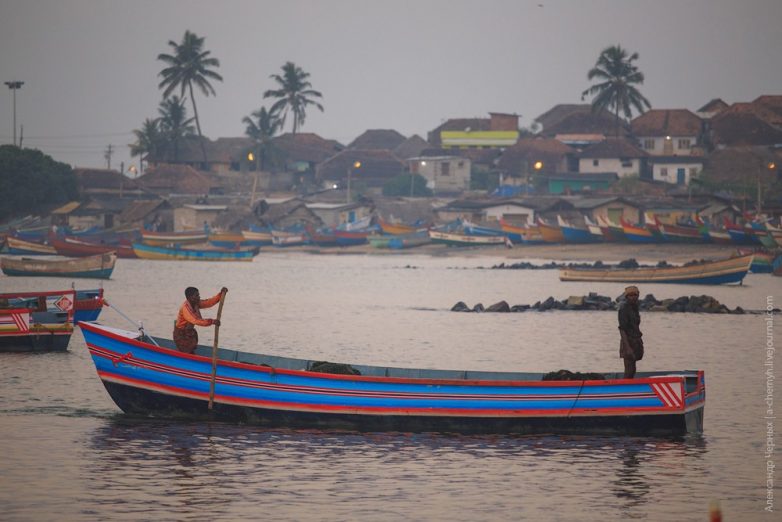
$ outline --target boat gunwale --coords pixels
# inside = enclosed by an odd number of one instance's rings
[[[688,378],[697,378],[703,370],[689,370],[676,372],[676,375],[666,375],[643,377],[632,379],[579,380],[568,381],[463,379],[445,378],[429,378],[334,374],[274,367],[228,360],[219,359],[217,365],[265,373],[312,377],[330,380],[348,380],[368,382],[483,386],[489,387],[506,386],[561,387],[605,385],[668,383],[683,383]],[[211,363],[211,357],[194,354],[189,354],[169,348],[158,346],[113,332],[99,323],[88,321],[82,321],[77,324],[83,330],[143,349],[192,361]],[[429,370],[421,368],[402,368],[368,365],[357,365],[365,367],[407,370]],[[300,359],[281,356],[273,356],[292,361],[307,363],[310,359]],[[514,373],[508,372],[474,370],[484,373]],[[432,370],[437,371],[469,372],[471,370]],[[232,350],[240,353],[263,356],[269,354],[257,354]],[[135,332],[126,331],[131,334]]]

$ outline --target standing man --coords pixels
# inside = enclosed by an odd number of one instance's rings
[[[188,287],[185,291],[186,300],[181,306],[176,319],[173,334],[173,339],[178,350],[192,355],[198,343],[198,335],[194,326],[203,326],[220,325],[219,320],[214,319],[203,319],[200,312],[201,308],[208,308],[213,306],[219,302],[222,295],[228,292],[227,287],[223,287],[219,293],[209,299],[201,300],[199,290],[194,287]]]
[[[624,361],[624,379],[633,379],[636,373],[636,362],[643,358],[644,348],[640,327],[640,315],[638,302],[639,298],[639,289],[635,286],[629,286],[625,288],[624,295],[625,298],[619,309],[618,314],[619,329],[621,338],[619,355]]]

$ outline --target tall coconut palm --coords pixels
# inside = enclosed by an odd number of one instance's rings
[[[186,89],[188,90],[194,112],[194,116],[205,164],[207,162],[206,151],[204,144],[193,88],[194,83],[205,96],[217,95],[209,80],[222,81],[223,77],[212,69],[220,66],[219,59],[209,56],[212,52],[203,50],[204,38],[186,30],[181,42],[168,41],[168,45],[174,50],[172,54],[160,53],[157,58],[168,66],[157,74],[163,79],[159,84],[159,89],[164,89],[162,97],[167,98],[176,88],[180,88],[180,96],[184,97]]]
[[[185,106],[185,100],[175,95],[166,99],[161,102],[158,111],[160,115],[159,122],[160,129],[166,141],[167,147],[167,152],[173,152],[173,162],[179,161],[179,146],[182,140],[194,134],[194,130],[192,124],[195,118],[188,118]]]
[[[256,171],[260,171],[265,165],[265,159],[270,148],[272,139],[282,126],[282,122],[274,113],[268,112],[264,106],[262,108],[253,112],[251,116],[247,116],[243,118],[242,122],[246,124],[245,134],[255,142],[255,149]]]
[[[277,82],[279,89],[267,90],[264,94],[264,98],[274,98],[278,100],[271,106],[271,112],[278,115],[283,127],[289,110],[293,115],[293,124],[292,131],[294,135],[303,124],[306,117],[306,106],[313,105],[324,112],[323,106],[311,98],[322,98],[322,93],[311,89],[311,84],[307,79],[310,75],[291,62],[287,62],[282,67],[283,75],[274,74],[269,76]]]
[[[156,160],[160,159],[165,149],[165,138],[160,128],[160,120],[147,118],[143,123],[141,129],[134,129],[133,132],[136,138],[136,142],[130,145],[130,149],[131,157],[139,156],[140,172],[143,173],[143,164],[144,156],[150,157]]]
[[[633,109],[640,113],[651,106],[650,102],[641,94],[636,85],[643,84],[644,76],[633,63],[639,57],[638,53],[629,54],[619,45],[608,47],[602,51],[595,65],[587,74],[589,80],[599,79],[599,82],[582,92],[582,100],[587,96],[593,96],[592,107],[595,112],[606,109],[611,109],[617,119],[617,134],[618,136],[620,110],[628,121],[632,116]]]

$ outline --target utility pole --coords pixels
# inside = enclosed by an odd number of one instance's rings
[[[107,161],[107,168],[111,170],[111,157],[113,153],[113,148],[112,144],[109,144],[105,152],[104,153],[104,157]]]
[[[12,90],[13,96],[13,145],[16,146],[17,145],[16,134],[16,127],[17,129],[16,120],[16,91],[24,85],[24,81],[6,81],[5,84],[8,88]]]

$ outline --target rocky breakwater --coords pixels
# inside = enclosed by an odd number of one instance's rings
[[[562,310],[571,311],[617,311],[623,299],[622,295],[614,299],[591,292],[584,296],[571,296],[563,300],[558,300],[551,296],[544,300],[531,305],[527,304],[510,305],[504,300],[493,304],[487,307],[480,303],[470,307],[461,300],[450,309],[455,312],[490,312],[509,313],[514,312]],[[692,296],[683,296],[676,298],[657,299],[653,294],[647,294],[643,299],[639,300],[639,306],[642,311],[657,312],[730,314],[765,313],[765,310],[745,310],[738,306],[732,309],[721,303],[713,297],[708,295]],[[779,313],[780,309],[775,309],[775,313]]]

